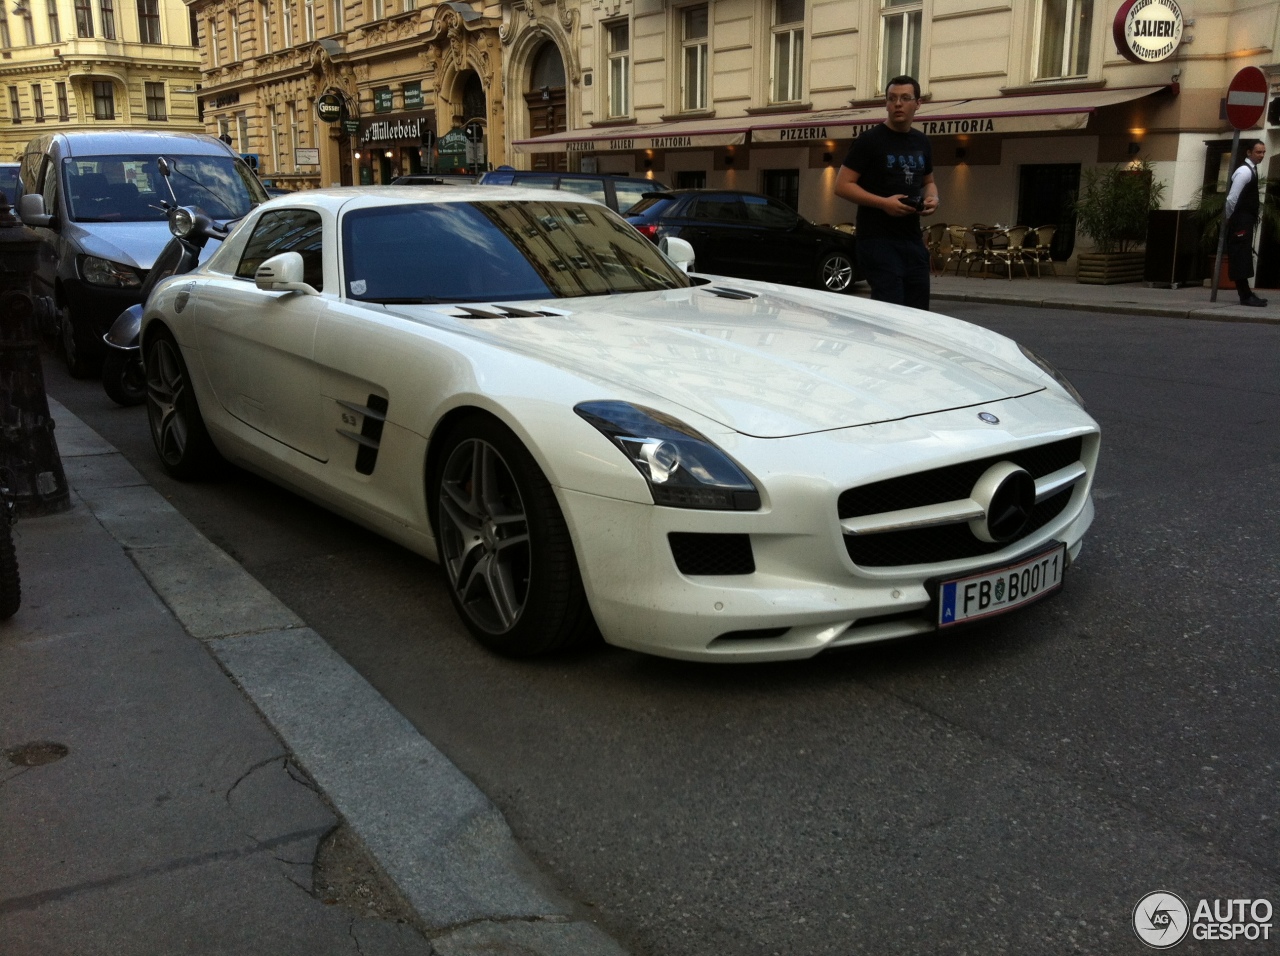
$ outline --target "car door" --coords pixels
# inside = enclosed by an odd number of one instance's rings
[[[790,284],[811,284],[816,270],[816,250],[811,239],[799,229],[801,219],[795,211],[778,200],[762,195],[744,195],[742,199],[749,228],[742,246],[744,256],[750,257],[752,274],[773,281]]]
[[[743,277],[753,277],[750,269],[753,257],[744,256],[742,246],[747,226],[744,208],[737,193],[698,193],[671,218],[678,221],[678,230],[673,234],[690,242],[695,251],[698,272]]]
[[[201,294],[201,322],[197,334],[210,383],[219,403],[231,415],[279,443],[323,462],[326,447],[321,435],[318,374],[314,362],[315,329],[329,302],[326,297],[297,292],[264,291],[257,288],[253,278],[259,265],[272,256],[292,251],[303,255],[306,281],[320,292],[324,289],[325,224],[319,212],[308,209],[283,209],[266,212],[256,221],[233,276],[212,277],[208,291]]]

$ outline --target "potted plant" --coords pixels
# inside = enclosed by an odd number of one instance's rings
[[[1205,275],[1211,275],[1218,245],[1220,228],[1223,222],[1228,183],[1212,182],[1203,186],[1197,193],[1188,208],[1201,231],[1201,248],[1208,260]],[[1264,198],[1260,206],[1259,221],[1264,232],[1276,239],[1280,239],[1280,179],[1260,178],[1259,185]],[[1229,278],[1227,257],[1224,251],[1218,288],[1230,289],[1236,287]]]
[[[1154,180],[1152,165],[1143,159],[1132,163],[1084,170],[1080,194],[1074,203],[1079,230],[1093,240],[1096,251],[1077,255],[1077,282],[1102,284],[1141,281],[1144,270],[1144,253],[1137,248],[1145,241],[1149,214],[1159,208],[1166,184]]]

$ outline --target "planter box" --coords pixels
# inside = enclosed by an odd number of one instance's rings
[[[1099,253],[1083,254],[1077,255],[1077,282],[1088,284],[1115,284],[1143,281],[1145,262],[1145,252],[1134,252],[1103,254]]]

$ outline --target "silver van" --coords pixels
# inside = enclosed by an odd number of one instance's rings
[[[22,221],[44,239],[33,292],[54,297],[59,315],[57,332],[70,373],[80,378],[98,374],[104,351],[102,336],[122,310],[140,301],[141,286],[156,257],[171,237],[163,206],[172,202],[158,170],[157,158],[164,155],[172,167],[170,182],[180,204],[197,206],[218,223],[237,219],[268,198],[256,175],[231,148],[213,137],[200,134],[122,130],[53,133],[29,141],[20,164],[18,210]]]

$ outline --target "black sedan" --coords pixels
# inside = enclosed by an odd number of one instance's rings
[[[850,234],[809,222],[785,204],[767,196],[738,191],[687,189],[645,195],[625,217],[654,243],[665,237],[677,237],[689,242],[695,251],[697,272],[816,287],[835,292],[848,292],[857,280],[855,238]]]

